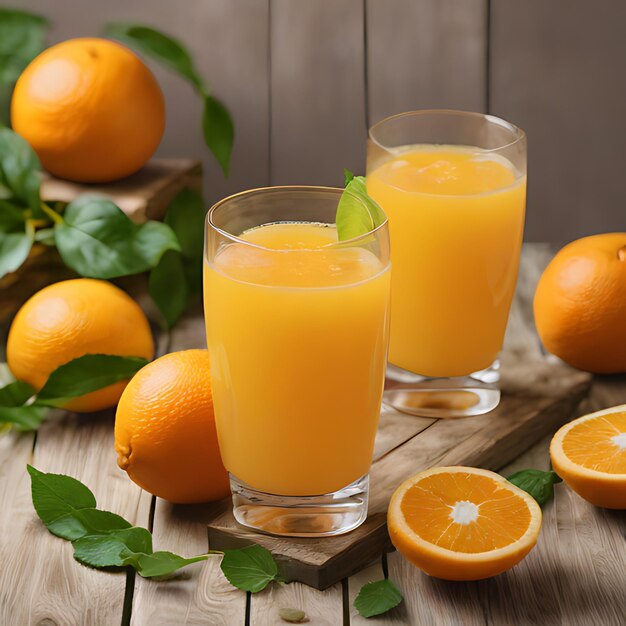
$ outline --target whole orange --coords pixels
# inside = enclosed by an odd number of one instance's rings
[[[586,237],[572,242],[559,251],[549,264],[540,279],[534,296],[534,311],[537,330],[546,349],[574,367],[596,373],[613,373],[626,372],[626,233],[610,233]]]
[[[11,118],[13,129],[31,145],[48,171],[59,177],[81,182],[108,182],[130,175],[142,167],[159,145],[165,127],[165,108],[163,95],[154,76],[144,63],[128,48],[109,40],[94,38],[80,38],[62,42],[45,50],[29,64],[17,81],[11,102]]]
[[[207,350],[194,349],[167,354],[145,366],[133,377],[122,395],[117,409],[115,425],[115,448],[118,454],[118,465],[125,470],[133,481],[148,492],[175,503],[196,503],[221,499],[229,494],[229,480],[220,455],[215,424],[211,386],[209,354]]]
[[[59,282],[46,287],[35,294],[20,308],[11,325],[7,342],[7,363],[14,376],[38,389],[44,385],[52,371],[61,365],[86,354],[103,354],[152,358],[154,351],[153,338],[147,318],[137,303],[122,290],[105,281],[81,278]],[[68,409],[80,412],[96,411],[115,405],[128,381],[122,381],[72,400],[64,406]]]

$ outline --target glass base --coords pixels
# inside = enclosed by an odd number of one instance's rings
[[[306,537],[320,537],[337,535],[349,532],[363,523],[367,516],[369,488],[369,475],[365,475],[346,487],[335,492],[316,496],[281,496],[262,492],[254,489],[230,474],[230,481],[232,496],[234,517],[239,524],[262,533],[281,536]]]
[[[480,415],[490,412],[498,406],[501,394],[498,385],[500,377],[498,359],[490,367],[463,377],[445,378],[431,378],[419,375],[389,364],[386,377],[403,385],[385,391],[383,398],[384,403],[399,411],[418,416],[437,418],[462,418]]]

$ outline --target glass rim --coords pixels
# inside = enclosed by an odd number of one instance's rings
[[[514,136],[513,140],[495,148],[491,148],[481,149],[481,153],[497,152],[511,147],[526,140],[526,132],[521,128],[504,119],[490,114],[452,109],[420,109],[415,110],[402,112],[386,117],[372,125],[368,130],[368,139],[385,151],[390,152],[394,147],[386,145],[374,137],[374,132],[384,124],[390,121],[406,117],[414,117],[432,115],[447,115],[457,117],[464,117],[481,118],[491,123],[509,130]]]
[[[374,235],[388,226],[388,220],[386,213],[384,222],[367,232],[350,239],[333,242],[317,248],[278,249],[271,248],[245,240],[217,226],[213,220],[213,215],[220,207],[237,198],[275,191],[331,192],[340,196],[346,190],[338,187],[307,185],[283,185],[281,186],[270,186],[247,189],[225,197],[213,204],[207,213],[205,220],[205,228],[210,229],[233,242],[256,248],[278,253],[289,253],[306,251],[323,250],[336,247],[345,247],[351,245],[357,245],[361,241]],[[348,191],[351,196],[367,208],[362,199]],[[282,222],[285,223],[298,223],[297,219],[292,222]]]

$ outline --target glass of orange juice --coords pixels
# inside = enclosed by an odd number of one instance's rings
[[[524,132],[507,122],[489,115],[447,110],[426,110],[399,114],[379,122],[370,129],[367,162],[367,191],[388,215],[393,266],[391,296],[391,326],[388,375],[399,384],[386,392],[385,401],[398,409],[414,414],[435,417],[461,417],[483,414],[495,408],[500,401],[498,361],[516,283],[523,234],[526,190],[526,140]]]
[[[267,533],[292,536],[324,536],[345,533],[361,524],[366,517],[369,483],[368,479],[383,390],[388,343],[390,271],[387,222],[354,240],[339,241],[334,216],[342,190],[322,187],[275,187],[247,191],[222,200],[211,209],[207,217],[204,276],[204,304],[216,422],[222,459],[230,475],[235,519],[241,524]]]

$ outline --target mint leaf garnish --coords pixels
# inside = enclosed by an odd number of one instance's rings
[[[339,201],[336,214],[336,224],[339,241],[343,241],[364,235],[385,222],[387,218],[385,214],[377,203],[367,193],[365,176],[354,176],[349,170],[344,170],[346,188]]]
[[[167,575],[186,565],[207,559],[208,555],[185,558],[169,552],[162,551],[154,552],[151,533],[147,529],[133,526],[120,516],[114,513],[97,509],[95,496],[83,483],[69,476],[41,472],[28,464],[27,468],[31,478],[31,489],[33,504],[38,515],[51,533],[72,542],[75,560],[94,568],[131,566],[143,577],[159,577]]]
[[[278,579],[278,566],[270,551],[256,544],[237,550],[226,550],[221,565],[221,569],[225,576],[232,585],[242,590],[254,593],[261,591],[272,581]]]
[[[530,494],[537,502],[541,506],[553,498],[554,494],[554,484],[562,482],[562,479],[553,471],[545,471],[534,469],[527,469],[516,472],[507,478],[508,481]]]
[[[358,612],[364,617],[369,618],[386,612],[398,605],[403,601],[403,596],[401,592],[391,580],[387,579],[383,579],[375,582],[368,583],[362,587],[354,601],[354,605]]]

